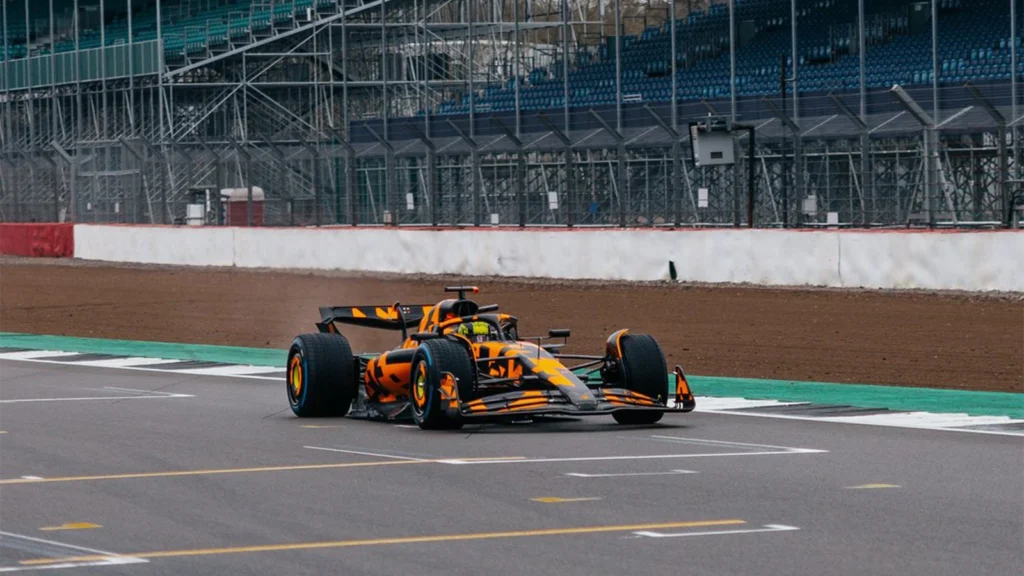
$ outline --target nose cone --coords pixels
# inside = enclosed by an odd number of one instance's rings
[[[552,385],[560,392],[574,405],[582,410],[592,410],[597,409],[598,404],[596,399],[587,386],[572,372],[556,359],[550,358],[533,358],[528,360],[532,365],[533,372]]]

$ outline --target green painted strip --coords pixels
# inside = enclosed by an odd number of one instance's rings
[[[35,350],[47,350],[147,357],[170,359],[192,360],[261,366],[285,366],[287,353],[285,350],[153,342],[71,337],[9,333],[0,333],[0,348],[19,348]]]
[[[858,384],[840,384],[700,376],[687,376],[696,395],[756,399],[772,399],[784,401],[845,405],[869,408],[887,408],[891,410],[920,411],[939,413],[964,413],[977,416],[1008,416],[1014,418],[1024,418],[1024,394],[872,385]]]
[[[828,404],[839,404],[870,408],[941,413],[956,413],[1024,418],[1024,394],[853,384],[842,384],[702,376],[688,376],[692,387],[697,396],[734,397]],[[122,355],[283,367],[286,361],[286,350],[85,338],[9,333],[0,333],[0,348],[14,348]]]

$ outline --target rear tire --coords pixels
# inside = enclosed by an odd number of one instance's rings
[[[289,351],[286,375],[287,394],[292,411],[299,417],[340,417],[347,414],[358,391],[354,357],[347,339],[339,334],[311,333],[301,335],[295,338]]]
[[[442,402],[440,390],[442,372],[449,372],[456,377],[459,399],[463,400],[472,392],[475,379],[475,373],[470,353],[459,343],[444,339],[424,340],[413,357],[410,381],[410,409],[414,422],[424,430],[459,429],[463,424],[460,418],[447,415]]]
[[[622,354],[620,361],[620,385],[624,388],[654,398],[665,398],[668,393],[668,373],[664,355],[657,342],[652,336],[643,334],[627,334],[623,335],[621,340]],[[617,423],[629,425],[646,425],[653,424],[661,420],[665,413],[655,410],[619,410],[612,414]]]

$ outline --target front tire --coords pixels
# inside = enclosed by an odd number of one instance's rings
[[[340,417],[347,414],[358,391],[354,357],[347,339],[339,334],[312,333],[301,335],[295,338],[289,351],[286,375],[287,392],[290,406],[294,414],[300,417]]]
[[[643,334],[624,334],[621,341],[622,356],[620,360],[620,385],[624,388],[654,398],[665,398],[668,392],[668,371],[664,356],[657,342],[652,336]],[[651,425],[661,420],[665,413],[655,410],[619,410],[612,414],[617,423],[629,425]]]
[[[463,399],[472,390],[475,374],[470,353],[459,343],[444,339],[424,340],[414,355],[410,376],[410,407],[413,420],[420,428],[425,430],[460,429],[464,423],[457,417],[449,416],[445,411],[440,391],[442,372],[450,372],[456,379],[459,398]]]

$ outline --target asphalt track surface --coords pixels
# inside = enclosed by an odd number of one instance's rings
[[[0,361],[0,571],[44,570],[50,574],[445,574],[458,575],[589,574],[901,574],[1020,574],[1024,568],[1024,446],[1021,438],[703,414],[670,415],[653,427],[620,427],[609,418],[468,427],[460,432],[426,432],[407,426],[347,419],[297,419],[288,411],[283,383]]]

